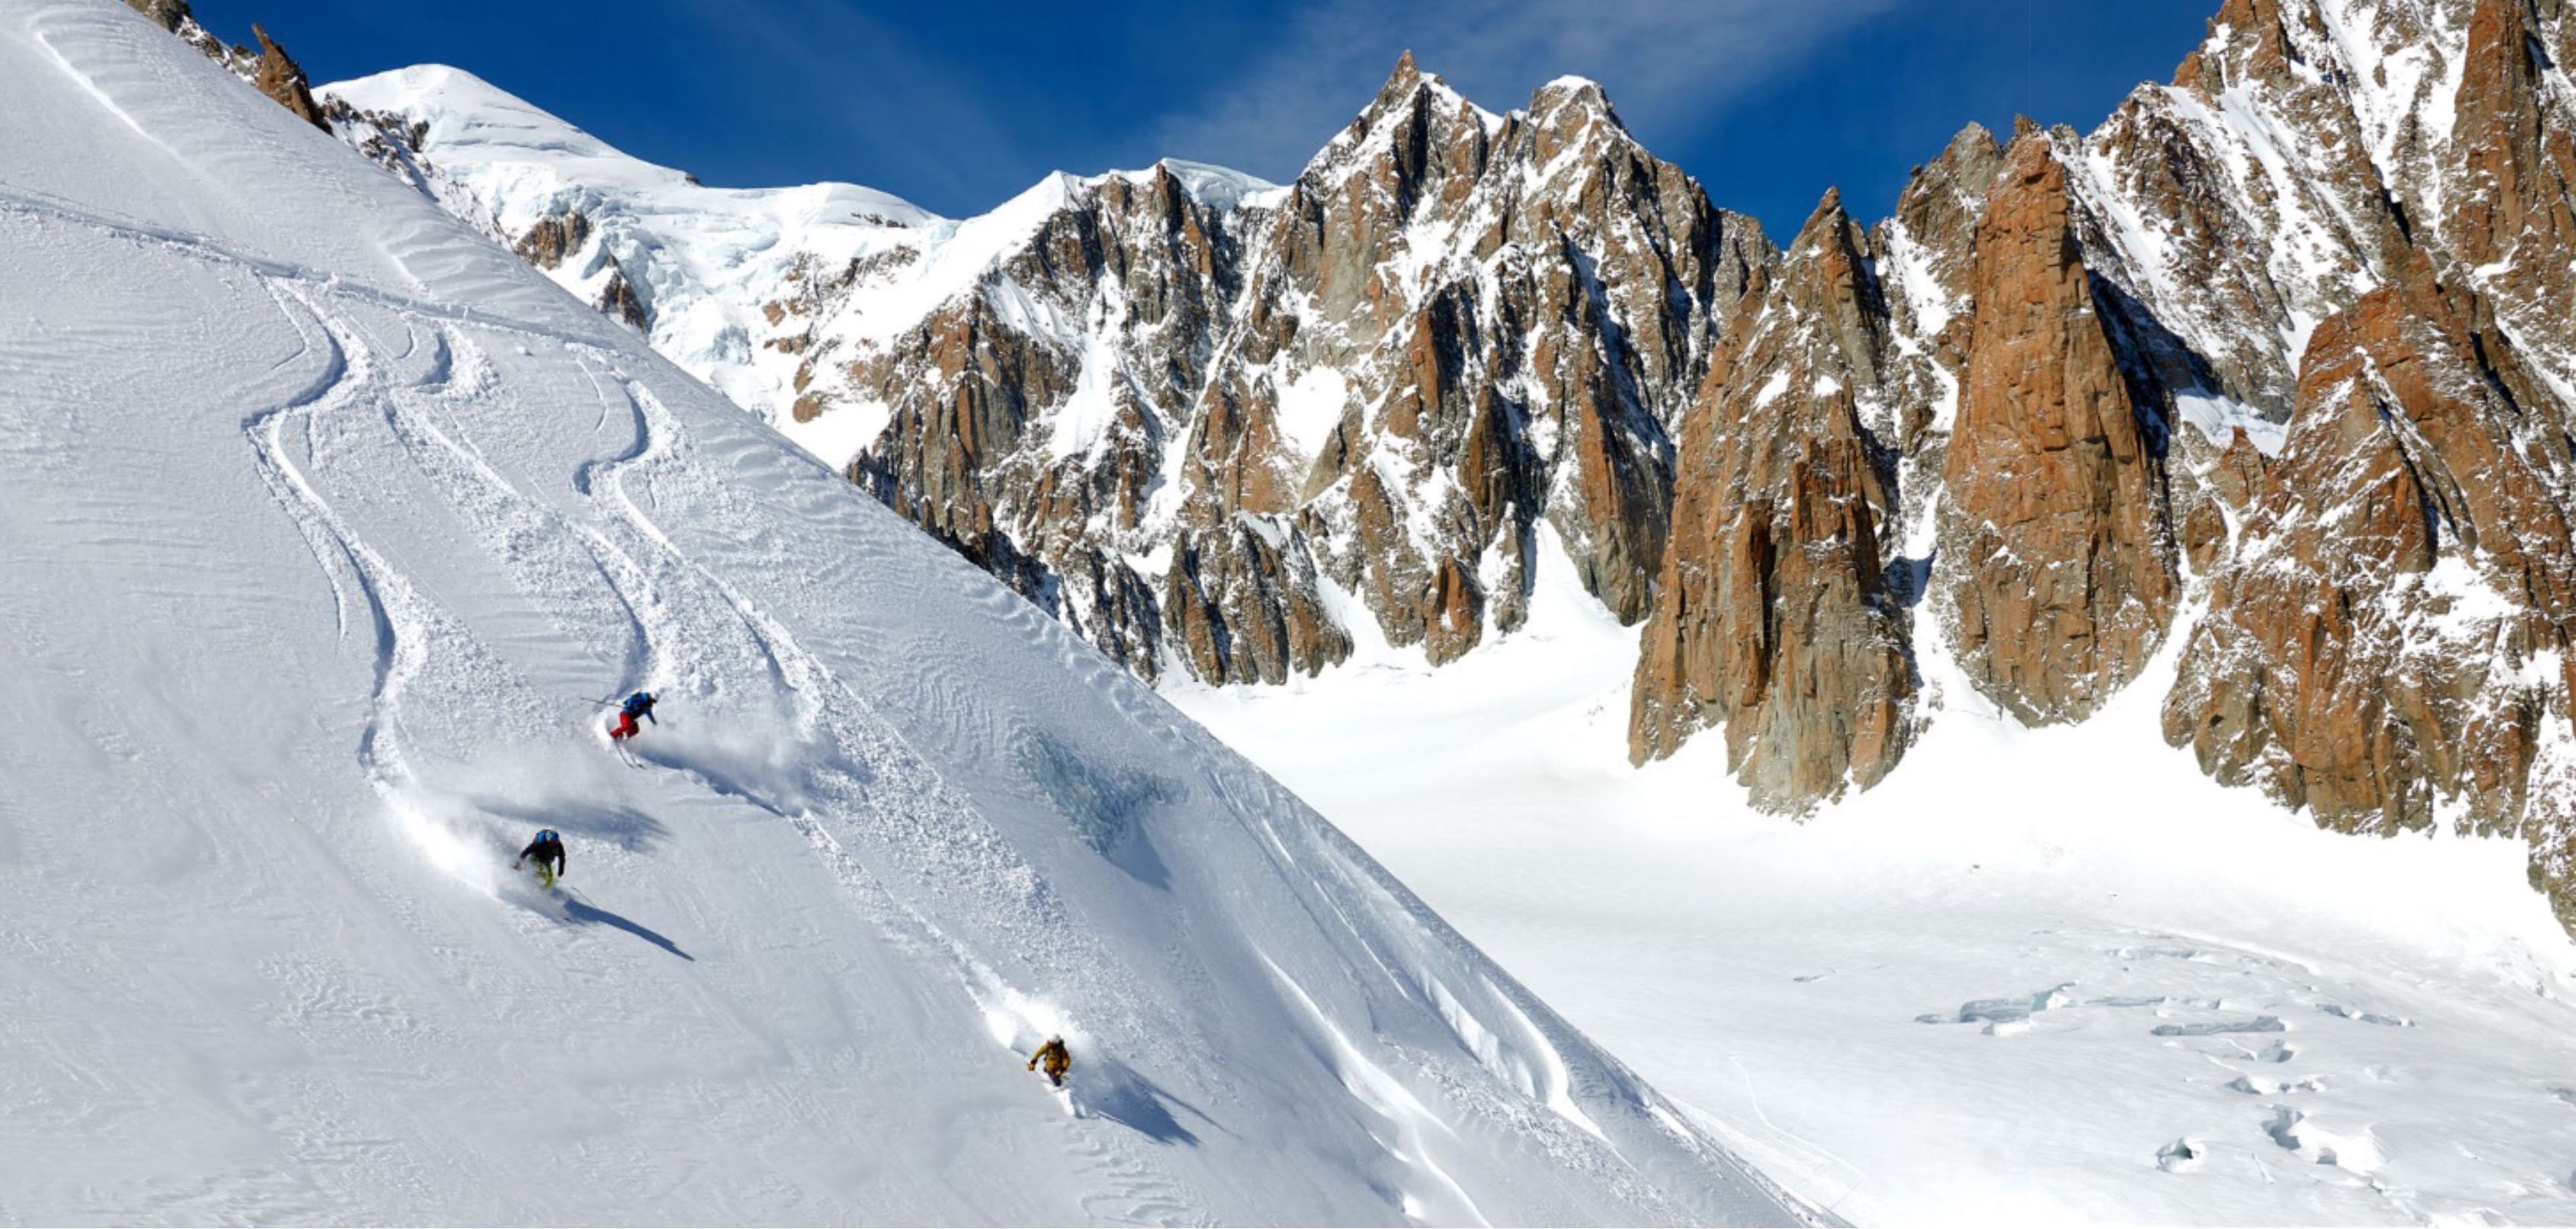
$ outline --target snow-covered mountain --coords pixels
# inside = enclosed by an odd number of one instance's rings
[[[374,80],[378,108],[332,107],[340,134],[654,341],[1080,630],[1329,814],[1700,1123],[1832,1214],[1914,1222],[2565,1223],[2574,1210],[2576,950],[2521,879],[2553,877],[2566,719],[2557,637],[2564,351],[2546,287],[2563,258],[2565,23],[2553,4],[2231,3],[2169,85],[2148,85],[2096,132],[1965,130],[1874,227],[1829,196],[1785,250],[1747,258],[1691,362],[1657,368],[1639,332],[1640,251],[1667,264],[1698,207],[1604,128],[1533,169],[1534,116],[1585,117],[1584,84],[1556,82],[1516,116],[1481,112],[1409,67],[1307,174],[1279,189],[1188,166],[1049,183],[990,217],[950,223],[855,189],[799,190],[858,203],[812,216],[635,163],[479,84],[433,69]],[[1643,639],[1584,512],[1565,416],[1456,413],[1614,367],[1670,444],[1667,517],[1602,532],[1664,535]],[[1376,550],[1454,551],[1500,523],[1533,524],[1534,568],[1438,568],[1435,627]],[[353,1026],[302,1077],[263,1074],[244,1114],[276,1121],[335,1064],[399,1068]],[[707,913],[649,844],[618,869],[652,900],[621,919]],[[1353,456],[1365,456],[1402,524],[1348,537]],[[765,770],[686,744],[694,772],[777,805]],[[648,1096],[627,1083],[540,1127],[567,1141]],[[2353,841],[2220,779],[2407,840]],[[1607,310],[1532,316],[1567,275]],[[431,994],[402,1006],[450,1031],[464,1005]],[[1272,435],[1334,465],[1263,464]],[[1141,1201],[1102,1197],[1084,1210],[1178,1219]],[[1188,517],[1230,507],[1237,546]],[[134,0],[186,36],[184,4]],[[607,1044],[640,1055],[654,1012]],[[1285,492],[1316,517],[1257,512]],[[799,1055],[808,1031],[763,1029]]]
[[[749,227],[780,238],[745,258],[744,218],[766,218],[760,195],[691,190],[683,205],[623,185],[667,171],[588,172],[596,143],[444,70],[407,71],[325,90],[348,136],[591,293],[623,274],[643,295],[638,319],[669,352],[1146,677],[1273,683],[1345,660],[1357,642],[1418,646],[1435,665],[1523,627],[1537,575],[1562,566],[1623,623],[1643,623],[1632,705],[1632,754],[1669,756],[1696,736],[1723,738],[1730,770],[1759,805],[1803,813],[1886,779],[1955,700],[1928,687],[1922,655],[1937,642],[1972,687],[2032,725],[2083,720],[2134,684],[2167,694],[2164,738],[2193,748],[2206,769],[2334,826],[2520,833],[2536,877],[2576,919],[2576,593],[2563,573],[2576,511],[2576,23],[2536,0],[2229,0],[2169,84],[2144,86],[2091,134],[2026,125],[2003,141],[1973,126],[1872,227],[1830,195],[1784,251],[1628,136],[1597,87],[1578,79],[1543,86],[1517,111],[1480,110],[1409,62],[1290,185],[1180,167],[1048,182],[993,215]]]
[[[1671,497],[1671,431],[1752,271],[1776,257],[1751,221],[1716,210],[1688,177],[1639,148],[1590,82],[1555,81],[1508,117],[1478,109],[1406,60],[1349,130],[1283,188],[1184,163],[1082,179],[1057,175],[988,215],[960,223],[919,217],[844,242],[833,228],[746,222],[742,194],[669,189],[677,175],[625,161],[597,173],[597,142],[451,69],[413,69],[326,88],[343,134],[500,237],[551,253],[579,234],[557,278],[591,296],[603,275],[646,288],[641,323],[664,351],[853,471],[853,477],[1151,680],[1176,667],[1206,680],[1273,682],[1341,660],[1359,619],[1444,661],[1521,622],[1533,571],[1558,552],[1625,618],[1644,616]],[[711,296],[735,314],[712,331],[691,315]],[[747,259],[746,229],[776,244]]]
[[[102,0],[0,3],[0,374],[0,626],[0,900],[5,900],[0,1210],[21,1221],[764,1222],[1785,1222],[1809,1216],[1537,1002],[1297,800],[1049,619],[468,228],[127,10]],[[863,193],[757,203],[826,218],[848,238],[921,220]],[[549,896],[509,869],[512,852],[540,825],[570,838],[569,892]],[[642,685],[665,698],[628,762],[601,737],[598,700]],[[1061,1105],[1020,1064],[1049,1031],[1070,1039],[1076,1067]]]

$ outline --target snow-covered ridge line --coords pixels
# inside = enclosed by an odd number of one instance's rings
[[[884,285],[870,323],[883,334],[899,333],[996,272],[996,263],[1074,194],[1112,182],[1146,183],[1158,169],[1077,176],[1057,172],[985,215],[947,219],[885,192],[845,183],[747,189],[708,188],[683,171],[636,159],[462,69],[424,64],[325,86],[318,93],[359,113],[398,118],[416,155],[433,169],[428,187],[443,203],[513,242],[543,221],[581,214],[596,245],[563,254],[550,273],[576,293],[595,300],[602,263],[615,262],[645,297],[648,334],[663,352],[747,406],[786,426],[786,386],[757,362],[749,339],[763,330],[754,313],[803,294],[801,279],[866,260],[900,265],[915,273]],[[1277,196],[1276,185],[1220,167],[1171,159],[1159,165],[1195,197],[1220,210],[1260,207]]]

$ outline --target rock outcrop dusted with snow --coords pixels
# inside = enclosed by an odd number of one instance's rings
[[[1700,725],[1725,725],[1732,760],[1759,800],[1796,808],[1887,771],[1851,753],[1864,744],[1891,760],[1906,738],[1857,743],[1851,727],[1879,725],[1889,691],[1883,670],[1810,671],[1809,718],[1783,722],[1762,696],[1774,677],[1749,665],[1925,639],[1911,612],[1932,611],[1969,682],[2028,722],[2080,719],[2140,673],[2196,597],[2207,603],[2167,702],[2168,734],[2223,780],[2255,783],[2334,826],[2389,830],[2445,822],[2528,837],[2535,875],[2574,921],[2566,600],[2571,329],[2566,304],[2570,91],[2558,60],[2576,24],[2551,6],[2470,0],[2423,4],[2231,0],[2170,86],[2144,86],[2094,134],[2023,127],[2004,160],[1973,130],[1923,171],[1868,247],[1799,240],[1774,275],[1782,285],[1831,284],[1854,260],[1877,281],[1876,311],[1793,310],[1810,352],[1874,356],[1831,371],[1855,390],[1872,481],[1817,484],[1757,553],[1738,530],[1765,509],[1736,460],[1747,436],[1788,432],[1797,451],[1829,450],[1853,428],[1841,415],[1781,408],[1811,384],[1805,368],[1722,364],[1683,438],[1674,540],[1638,671],[1632,741],[1639,756],[1667,754]],[[1796,639],[1820,592],[1920,602],[1893,620]],[[1734,587],[1784,558],[1832,562],[1840,572],[1729,602]],[[1825,513],[1858,504],[1883,511],[1874,524]],[[1851,547],[1867,527],[1879,557]]]
[[[1192,182],[1161,165],[1137,176],[1059,177],[1018,203],[1033,229],[997,256],[984,292],[964,291],[891,336],[834,332],[831,314],[849,299],[849,285],[819,287],[787,311],[816,321],[794,344],[803,356],[795,414],[812,421],[857,401],[888,408],[888,426],[851,464],[852,475],[881,499],[1066,620],[1102,650],[1151,680],[1162,663],[1167,625],[1206,678],[1274,682],[1339,659],[1347,644],[1326,634],[1309,571],[1302,585],[1281,571],[1276,554],[1229,523],[1202,524],[1175,545],[1166,575],[1154,577],[1133,558],[1152,550],[1168,459],[1183,442],[1193,405],[1232,306],[1240,223],[1226,180]]]
[[[309,87],[305,71],[256,23],[252,28],[260,50],[253,69],[252,82],[258,90],[303,120],[326,132],[333,131]]]
[[[2075,232],[2065,172],[2046,137],[2032,130],[2017,138],[1993,187],[1977,235],[1970,350],[1962,402],[1944,461],[1941,592],[1959,660],[1979,689],[2030,724],[2081,719],[2143,669],[2168,624],[2180,589],[2166,520],[2165,439],[2154,407],[2131,384],[2111,314],[2099,299]]]
[[[2213,579],[2210,614],[2195,629],[2165,714],[2169,739],[2192,746],[2204,768],[2228,783],[2254,782],[2333,826],[2381,832],[2420,829],[2451,816],[2480,832],[2531,830],[2553,887],[2567,882],[2564,796],[2533,806],[2534,776],[2549,725],[2563,725],[2576,616],[2576,548],[2567,511],[2576,492],[2566,414],[2543,394],[2473,292],[2438,287],[2428,261],[2418,261],[2404,282],[2377,290],[2319,328],[2308,348],[2290,443],[2247,521],[2239,553]]]
[[[1523,620],[1544,525],[1590,589],[1626,622],[1644,617],[1668,532],[1672,430],[1747,279],[1770,253],[1750,222],[1715,210],[1688,177],[1639,148],[1592,83],[1565,79],[1539,89],[1525,112],[1493,117],[1416,70],[1408,56],[1371,106],[1286,189],[1248,249],[1238,329],[1215,359],[1180,477],[1185,525],[1265,517],[1339,589],[1358,596],[1386,639],[1448,661]]]
[[[188,0],[127,0],[128,5],[146,18],[191,45],[306,122],[327,132],[332,130],[301,66],[256,23],[251,29],[260,49],[255,53],[243,46],[227,46],[199,23]]]
[[[1739,339],[1724,347],[1683,429],[1672,547],[1666,556],[1636,675],[1630,746],[1637,758],[1669,754],[1705,725],[1724,725],[1730,761],[1758,803],[1795,810],[1878,780],[1902,754],[1914,685],[1906,621],[1885,581],[1883,539],[1893,500],[1876,444],[1863,424],[1861,403],[1885,401],[1886,315],[1864,234],[1830,195],[1792,243],[1782,281],[1763,287]]]

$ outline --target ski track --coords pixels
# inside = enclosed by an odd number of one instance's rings
[[[325,368],[310,388],[244,421],[244,431],[277,500],[299,527],[344,610],[363,610],[375,640],[376,681],[357,758],[386,806],[413,823],[437,822],[419,813],[420,780],[403,736],[404,697],[436,660],[478,673],[513,672],[456,617],[438,609],[331,505],[312,471],[326,468],[323,423],[374,418],[532,599],[552,609],[553,634],[587,644],[597,661],[623,672],[617,688],[678,684],[702,697],[784,702],[797,760],[781,766],[794,796],[653,750],[652,733],[638,740],[638,757],[789,822],[893,947],[944,959],[961,990],[987,1011],[1024,995],[869,871],[870,864],[898,866],[943,895],[988,884],[1025,884],[1023,892],[980,892],[1024,948],[1061,967],[1113,967],[1077,939],[1039,879],[858,695],[809,655],[773,617],[684,554],[648,511],[655,483],[687,480],[680,427],[594,347],[575,350],[611,413],[621,402],[636,424],[636,449],[585,463],[578,489],[612,515],[576,522],[523,494],[437,418],[474,400],[453,378],[480,358],[465,329],[518,331],[504,322],[446,314],[427,370],[405,385],[390,381],[368,343],[325,306],[347,286],[261,272],[262,280]],[[1112,1126],[1068,1119],[1068,1153],[1099,1185],[1080,1205],[1102,1224],[1201,1225],[1204,1202]],[[245,1205],[316,1216],[339,1204],[322,1192],[243,1191],[218,1185],[154,1205],[177,1219]],[[331,1121],[287,1122],[274,1124],[307,1161],[328,1168],[337,1145]],[[1043,616],[1014,597],[977,595],[1034,639]],[[526,909],[528,929],[561,919],[527,893],[485,886]],[[592,627],[607,618],[623,626],[626,648],[603,650]],[[818,748],[857,748],[857,772],[820,760]],[[292,1088],[274,1095],[281,1117],[314,1102]],[[393,1141],[373,1141],[357,1150],[374,1161]],[[941,853],[927,862],[906,856],[915,847]],[[871,856],[853,855],[843,838],[857,839]],[[178,243],[179,250],[202,255],[216,249]]]
[[[444,312],[419,321],[345,281],[270,272],[214,247],[148,237],[162,249],[250,275],[299,343],[271,369],[296,374],[289,394],[239,421],[255,471],[330,589],[339,636],[365,646],[372,676],[352,757],[395,828],[432,852],[440,869],[495,898],[512,933],[559,949],[557,974],[612,999],[616,967],[600,928],[565,927],[568,910],[499,871],[528,817],[435,783],[460,767],[434,751],[462,720],[486,720],[533,743],[602,719],[588,700],[640,685],[673,695],[674,723],[649,729],[632,749],[654,769],[785,822],[892,949],[946,965],[961,997],[1023,1037],[1065,1027],[1131,1043],[1148,1031],[1114,992],[1100,1019],[1063,1020],[1017,968],[1122,972],[965,794],[950,786],[850,681],[806,649],[756,598],[697,560],[722,555],[732,489],[709,479],[683,427],[604,350],[496,318]],[[1440,1007],[1460,1035],[1497,1032],[1473,1021],[1499,998],[1514,1050],[1546,1051],[1563,1026],[1514,986],[1487,981],[1471,1011],[1425,972],[1447,929],[1328,829],[1278,825],[1265,811],[1298,807],[1285,791],[1153,701],[1125,674],[1076,648],[1017,596],[960,578],[960,592],[1011,636],[1041,648],[1152,743],[1212,765],[1193,785],[1217,805],[1191,809],[1244,827],[1279,858],[1248,864],[1266,877],[1314,873],[1324,892],[1294,892],[1322,934],[1408,999]],[[483,1156],[416,1156],[346,1125],[372,1117],[312,1072],[285,1072],[235,1092],[234,1101],[293,1158],[291,1164],[250,1163],[118,1197],[113,1207],[153,1219],[331,1219],[335,1211],[436,1193],[424,1166],[503,1163]],[[632,423],[628,439],[577,464],[570,498],[554,504],[530,494],[471,443],[526,413],[489,369],[491,349],[541,344],[567,348],[601,403],[595,421]],[[1105,1224],[1203,1224],[1209,1202],[1157,1161],[1154,1144],[1126,1123],[1078,1113],[1056,1128],[1072,1170],[1087,1176],[1082,1215]],[[413,1080],[431,1047],[346,965],[275,963],[279,1027],[323,1050],[346,1047]],[[406,568],[405,547],[372,534],[423,507],[449,518],[512,590],[514,601],[454,607]],[[929,727],[958,746],[1005,745],[1028,731],[1010,710],[959,688],[935,663],[896,658],[879,680],[947,719]],[[1468,1114],[1537,1134],[1549,1156],[1598,1171],[1598,1154],[1564,1146],[1486,1090],[1438,1081]],[[758,732],[766,758],[728,759],[709,726],[731,718]],[[512,993],[463,963],[446,964],[450,984],[507,1012]],[[1348,912],[1363,901],[1414,919],[1386,946]],[[1388,1143],[1391,1160],[1450,1184],[1420,1147]],[[1520,1072],[1523,1088],[1554,1101],[1569,1076]],[[972,941],[929,920],[961,911],[981,929]],[[397,900],[392,911],[436,947],[435,927]],[[37,222],[136,237],[48,211]],[[677,506],[707,520],[673,529],[664,510]],[[1142,1065],[1173,1057],[1147,1050],[1125,1056]],[[1583,1079],[1625,1088],[1625,1071]]]
[[[242,424],[262,476],[302,534],[333,591],[345,637],[352,611],[362,611],[375,641],[375,684],[357,756],[375,790],[395,813],[426,824],[410,795],[420,786],[401,744],[402,698],[440,648],[459,651],[474,643],[463,627],[439,612],[338,514],[288,448],[292,429],[314,448],[315,423],[375,406],[418,470],[453,499],[453,509],[521,576],[523,596],[547,605],[562,589],[565,569],[527,560],[523,548],[569,528],[584,542],[631,647],[617,655],[621,690],[675,677],[705,690],[738,673],[682,663],[752,659],[774,690],[792,699],[799,747],[858,747],[864,776],[799,764],[808,801],[775,798],[756,786],[683,763],[663,763],[707,789],[789,820],[889,939],[905,950],[942,952],[962,989],[988,1007],[1000,978],[887,888],[833,835],[831,818],[866,816],[877,833],[862,843],[944,895],[960,885],[1026,884],[1022,894],[980,893],[1018,919],[1010,928],[1022,945],[1062,968],[1101,964],[1075,945],[1040,880],[913,754],[866,702],[818,666],[776,621],[681,553],[628,488],[632,471],[649,487],[658,469],[673,470],[679,428],[600,351],[569,331],[425,300],[25,190],[0,188],[0,212],[65,224],[255,276],[307,343],[298,358],[322,352],[325,367],[309,387]],[[604,521],[572,524],[524,495],[416,405],[448,394],[459,352],[475,353],[465,331],[487,331],[570,348],[601,393],[603,421],[623,408],[636,424],[636,449],[586,462],[575,476],[575,489],[616,512]],[[322,306],[326,298],[440,323],[436,362],[407,388],[394,386],[375,369],[371,348]],[[1191,740],[1121,686],[1126,676],[1060,645],[1055,656],[1091,684],[1114,688],[1120,712],[1171,747]],[[1030,643],[1043,640],[1043,614],[1005,591],[972,589],[969,597]],[[663,588],[675,581],[711,589],[730,619],[664,599]],[[579,642],[596,640],[595,623],[567,610],[553,629]],[[873,797],[936,800],[942,805],[880,807],[865,786],[872,779],[888,786]],[[1167,1178],[1155,1177],[1150,1207],[1185,1199]],[[1156,1174],[1149,1160],[1130,1154],[1119,1160],[1125,1174]],[[910,680],[938,699],[945,682],[931,675]],[[907,855],[920,847],[942,852],[936,865]],[[534,911],[531,896],[501,892]],[[1160,1214],[1136,1223],[1174,1223]]]
[[[0,216],[15,215],[69,224],[145,247],[153,247],[199,262],[235,267],[253,275],[269,286],[290,285],[328,290],[333,296],[379,308],[402,316],[482,326],[570,345],[585,344],[582,335],[572,328],[557,328],[475,308],[418,298],[357,279],[243,251],[207,236],[158,226],[57,198],[42,191],[20,187],[0,187]]]

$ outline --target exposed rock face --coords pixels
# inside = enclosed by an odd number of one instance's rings
[[[188,0],[128,0],[129,5],[135,10],[173,34],[179,33],[183,23],[194,20]]]
[[[651,322],[649,306],[626,278],[622,268],[612,268],[607,280],[593,306],[640,331],[649,331]]]
[[[539,269],[553,270],[561,267],[567,258],[585,246],[592,231],[587,215],[576,209],[559,215],[542,218],[521,237],[513,247],[520,256]]]
[[[2457,173],[2434,178],[2448,188],[2425,205],[2440,210],[2454,275],[2479,283],[2519,338],[2565,382],[2576,373],[2576,316],[2567,309],[2576,293],[2576,193],[2576,131],[2576,87],[2571,87],[2567,64],[2576,51],[2576,14],[2561,4],[2506,0],[2477,0],[2470,7],[2453,128]]]
[[[1830,195],[1791,247],[1783,280],[1762,292],[1762,305],[1737,342],[1723,348],[1683,431],[1673,546],[1666,558],[1636,677],[1630,741],[1635,759],[1667,755],[1703,725],[1724,725],[1731,764],[1759,806],[1795,810],[1878,781],[1902,753],[1914,687],[1904,615],[1885,585],[1879,533],[1890,504],[1879,448],[1861,425],[1860,398],[1878,387],[1885,353],[1885,313],[1866,238]]]
[[[1526,112],[1490,117],[1413,67],[1408,57],[1369,108],[1308,167],[1249,246],[1241,332],[1213,364],[1183,471],[1187,517],[1292,516],[1336,584],[1360,594],[1393,644],[1423,643],[1436,663],[1471,650],[1490,626],[1508,632],[1523,619],[1544,523],[1584,581],[1624,622],[1644,617],[1668,532],[1672,432],[1750,273],[1770,256],[1752,224],[1716,211],[1685,175],[1643,153],[1590,82],[1559,81],[1537,91]]]
[[[1888,347],[1880,359],[1882,396],[1863,407],[1873,434],[1905,460],[1904,506],[1929,508],[1959,401],[1959,377],[1966,364],[1972,316],[1977,232],[1990,189],[2002,167],[2002,150],[1990,132],[1973,123],[1959,133],[1938,160],[1917,170],[1900,197],[1896,213],[1876,228],[1870,246],[1870,264],[1883,285]]]
[[[332,131],[301,67],[256,24],[251,28],[261,50],[255,54],[246,48],[224,44],[197,22],[188,0],[127,0],[129,6],[248,82],[265,95],[323,131]]]
[[[2318,325],[2426,266],[2484,290],[2485,329],[2531,373],[2516,403],[2558,414],[2570,321],[2540,280],[2567,268],[2555,213],[2567,196],[2559,154],[2567,121],[2553,63],[2569,28],[2553,7],[2462,2],[2421,6],[2231,0],[2171,86],[2146,86],[2093,135],[2023,129],[2004,167],[1981,132],[1970,132],[1918,176],[1869,245],[1799,243],[1781,262],[1777,285],[1813,284],[1836,263],[1873,273],[1882,315],[1808,304],[1793,312],[1815,351],[1846,355],[1830,379],[1854,392],[1860,430],[1880,460],[1880,590],[1903,611],[1925,571],[1926,515],[1938,511],[1933,611],[1956,622],[1954,647],[1970,681],[2029,722],[2081,718],[2144,668],[2195,577],[2238,575],[2256,501],[2293,460],[2282,425],[2301,401],[2302,354]],[[1676,535],[1638,674],[1631,743],[1639,756],[1667,754],[1698,725],[1725,724],[1739,773],[1771,802],[1735,732],[1762,722],[1718,701],[1718,681],[1758,675],[1739,663],[1781,626],[1768,601],[1720,618],[1711,609],[1750,552],[1707,522],[1710,507],[1741,524],[1735,487],[1701,498],[1699,484],[1741,482],[1686,431],[1676,498]],[[1781,374],[1776,364],[1731,362],[1727,355],[1702,404],[1741,407]],[[1844,430],[1830,416],[1785,429],[1803,442],[1830,443]],[[1842,682],[1834,712],[1874,712],[1866,685]],[[1842,529],[1802,543],[1812,556]],[[1812,386],[1800,367],[1782,393]],[[1739,407],[1713,421],[1752,422]],[[2395,777],[2431,782],[2419,765]]]
[[[332,131],[312,93],[304,70],[260,26],[254,25],[252,30],[261,50],[254,68],[253,83],[261,92],[309,123],[327,133]]]
[[[2173,539],[2167,524],[2163,431],[2152,410],[2141,411],[2073,230],[2064,170],[2045,139],[2033,132],[2015,141],[1978,231],[1971,352],[1958,422],[1948,441],[1941,537],[1946,600],[1956,652],[1972,683],[2031,724],[2082,719],[2142,669],[2167,628],[2179,591]]]
[[[1284,190],[1203,193],[1171,170],[1054,182],[1009,209],[1044,213],[973,288],[894,336],[846,327],[870,280],[911,274],[904,263],[854,264],[780,305],[787,326],[804,323],[796,414],[814,418],[847,406],[887,406],[890,425],[852,467],[860,481],[1151,679],[1169,658],[1211,682],[1275,682],[1340,661],[1353,643],[1324,589],[1353,593],[1385,639],[1447,662],[1522,621],[1545,537],[1622,620],[1644,617],[1669,529],[1672,433],[1751,274],[1772,258],[1755,226],[1714,209],[1687,176],[1643,153],[1590,82],[1553,82],[1510,117],[1481,112],[1406,60],[1356,121]],[[1046,320],[1083,322],[1081,340],[1030,326],[1027,302]]]
[[[2203,46],[2184,61],[2171,87],[2143,86],[2102,126],[2064,154],[2079,178],[2079,219],[2091,268],[2143,309],[2130,314],[2149,323],[2137,356],[2167,388],[2238,403],[2269,423],[2285,420],[2294,399],[2301,323],[2345,309],[2403,263],[2408,247],[2403,212],[2393,205],[2373,156],[2375,144],[2345,49],[2423,36],[2422,24],[2406,6],[2391,4],[2378,34],[2358,29],[2339,39],[2325,7],[2272,0],[2227,0]],[[2257,117],[2252,124],[2231,121],[2231,109]]]
[[[1346,654],[1348,640],[1322,632],[1312,569],[1214,519],[1176,525],[1165,470],[1174,440],[1187,429],[1197,388],[1231,303],[1235,220],[1160,166],[1142,177],[1055,181],[1044,217],[991,277],[1058,318],[1085,320],[1111,340],[1094,351],[1070,353],[986,293],[958,298],[906,331],[882,341],[844,341],[819,328],[799,376],[819,415],[850,401],[888,406],[893,416],[876,443],[853,463],[853,476],[895,507],[1087,634],[1094,644],[1151,680],[1162,666],[1166,632],[1177,635],[1184,661],[1216,681],[1283,681],[1291,670],[1311,671]],[[1171,573],[1159,585],[1139,561],[1159,548],[1169,551]]]
[[[2547,400],[2471,293],[2437,287],[2426,260],[2401,284],[2376,291],[2317,330],[2305,359],[2292,438],[2245,525],[2245,546],[2213,583],[2211,612],[2194,633],[2165,711],[2167,738],[2193,748],[2205,769],[2229,784],[2251,782],[2337,828],[2385,832],[2426,827],[2454,816],[2478,832],[2531,831],[2536,873],[2576,919],[2565,794],[2534,807],[2531,793],[2547,726],[2565,727],[2570,638],[2576,638],[2576,547],[2567,510],[2576,502],[2576,471],[2563,410]]]

